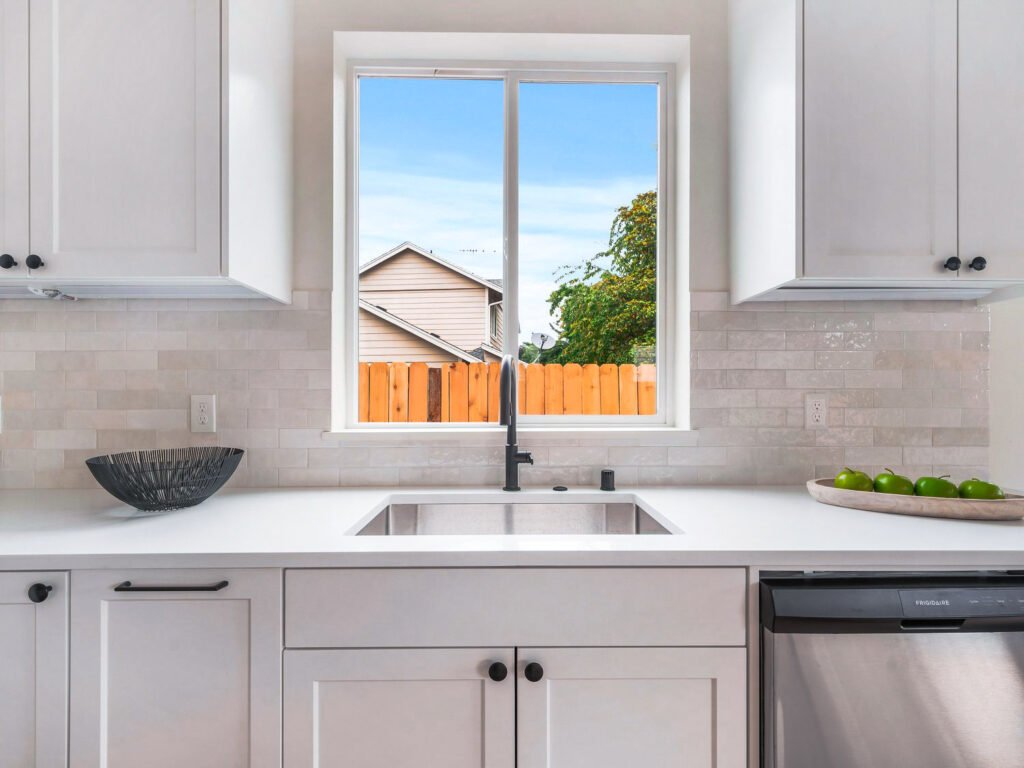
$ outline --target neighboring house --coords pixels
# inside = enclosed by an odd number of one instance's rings
[[[484,279],[409,242],[405,242],[360,267],[359,278],[359,358],[361,362],[425,362],[429,363],[499,361],[502,353],[503,321],[501,281]]]

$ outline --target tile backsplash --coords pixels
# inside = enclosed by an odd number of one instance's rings
[[[258,300],[113,300],[70,302],[0,301],[0,368],[3,421],[0,437],[0,488],[95,488],[83,462],[88,456],[122,450],[222,443],[247,449],[246,459],[231,484],[248,486],[499,484],[502,456],[499,444],[464,445],[451,441],[395,448],[324,437],[330,410],[330,293],[300,290],[289,307]],[[624,436],[597,441],[591,436],[521,436],[537,463],[521,471],[524,485],[595,484],[599,468],[614,467],[620,485],[686,483],[791,483],[833,473],[845,463],[874,472],[886,466],[912,475],[949,472],[956,477],[987,474],[989,311],[970,302],[806,302],[729,307],[726,293],[703,292],[692,294],[692,425],[696,431],[673,438]],[[188,432],[189,395],[216,393],[218,434],[207,435]],[[826,395],[828,428],[804,430],[804,397],[809,391]]]

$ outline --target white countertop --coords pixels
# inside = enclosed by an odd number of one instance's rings
[[[507,500],[512,496],[492,489],[300,489],[224,491],[196,508],[155,515],[137,513],[101,491],[0,491],[0,570],[124,567],[212,567],[612,565],[730,565],[784,567],[1024,567],[1024,522],[976,522],[904,517],[824,506],[812,500],[803,487],[661,487],[629,489],[620,492],[527,490],[515,495],[515,501],[592,501],[633,500],[677,534],[652,536],[351,536],[389,502],[435,499],[472,501]]]

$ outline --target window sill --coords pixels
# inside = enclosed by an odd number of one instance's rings
[[[655,446],[695,446],[697,442],[697,430],[661,426],[649,427],[616,427],[607,425],[566,427],[545,427],[533,425],[520,425],[518,431],[521,445],[551,445],[568,446],[589,444],[597,440],[606,445]],[[415,446],[420,445],[504,446],[506,428],[498,426],[482,427],[417,428],[395,429],[364,429],[356,428],[323,432],[325,442],[348,446],[377,445]]]

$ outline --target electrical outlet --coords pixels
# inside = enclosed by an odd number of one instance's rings
[[[825,429],[828,425],[828,411],[827,396],[823,394],[812,394],[810,393],[805,396],[805,429]]]
[[[191,409],[190,428],[192,432],[203,433],[209,433],[216,432],[216,395],[191,395]]]

